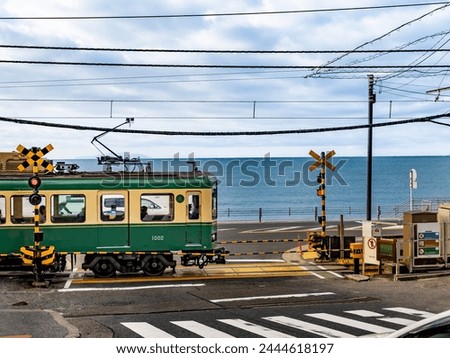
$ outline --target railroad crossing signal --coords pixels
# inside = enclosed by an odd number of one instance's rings
[[[28,149],[21,145],[18,146],[17,149],[20,153],[26,156],[27,158],[23,163],[18,166],[18,170],[22,172],[31,165],[33,166],[33,172],[35,175],[38,171],[38,165],[42,166],[42,167],[48,171],[53,171],[53,165],[42,157],[52,150],[53,146],[49,144],[42,149],[37,147],[32,147]]]
[[[45,247],[41,247],[40,244],[43,240],[43,232],[41,232],[39,227],[40,219],[40,209],[44,210],[45,214],[45,207],[39,208],[42,198],[38,191],[41,184],[41,180],[39,176],[39,165],[48,171],[53,171],[53,165],[42,157],[53,149],[53,147],[50,143],[44,148],[33,147],[28,149],[21,145],[16,148],[20,153],[27,157],[25,161],[17,167],[21,172],[31,165],[33,170],[33,174],[28,181],[29,186],[33,189],[33,193],[29,197],[29,201],[34,207],[34,246],[24,246],[20,249],[23,261],[34,265],[35,267],[36,281],[33,283],[36,285],[47,284],[40,279],[43,264],[51,264],[54,260],[54,246]]]
[[[317,161],[309,167],[310,172],[320,167],[320,173],[317,178],[318,183],[320,184],[317,190],[317,195],[321,197],[321,201],[322,207],[321,216],[319,217],[319,221],[321,224],[322,232],[321,230],[322,245],[323,250],[325,246],[326,234],[326,217],[325,202],[326,198],[325,191],[325,185],[326,181],[325,176],[325,169],[326,167],[334,172],[335,168],[328,160],[335,155],[334,149],[326,154],[323,151],[320,156],[312,150],[308,153]]]

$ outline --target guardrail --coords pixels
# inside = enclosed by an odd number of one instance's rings
[[[273,220],[295,220],[299,219],[304,220],[312,220],[317,221],[321,209],[317,206],[304,206],[300,207],[270,208],[258,207],[260,208],[219,208],[219,221],[260,221],[258,222]],[[339,219],[340,215],[344,215],[348,218],[361,218],[365,216],[365,206],[344,206],[338,207],[328,206],[326,212],[328,220]],[[376,219],[389,218],[403,219],[403,212],[411,210],[409,201],[405,201],[397,205],[391,206],[376,206]],[[450,202],[450,198],[438,198],[434,199],[422,199],[413,201],[413,211],[437,211],[437,209],[442,203]]]

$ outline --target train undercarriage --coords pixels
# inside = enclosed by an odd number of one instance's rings
[[[162,275],[167,268],[171,268],[174,273],[177,262],[174,258],[174,254],[170,252],[142,253],[97,254],[87,254],[81,268],[88,270],[92,270],[96,277],[106,278],[115,276],[117,272],[126,273],[138,272],[142,271],[149,276],[157,276]],[[198,266],[200,269],[209,263],[225,264],[225,250],[222,248],[216,250],[196,252],[183,251],[179,254],[180,258],[180,262],[182,266]]]
[[[157,276],[161,275],[170,267],[174,273],[177,261],[173,252],[153,252],[151,253],[126,253],[86,254],[82,266],[83,270],[90,270],[94,273],[96,277],[106,278],[115,276],[117,272],[126,273],[140,272],[143,271],[145,275],[152,276]],[[71,267],[75,265],[75,255],[71,254],[63,254],[55,253],[52,262],[46,265],[42,265],[39,261],[36,265],[32,257],[27,258],[24,264],[24,258],[19,255],[11,255],[0,257],[0,270],[5,271],[32,271],[39,274],[64,271],[67,263],[66,256],[71,257]],[[207,251],[182,251],[176,253],[180,260],[181,266],[196,266],[201,269],[209,263],[226,264],[225,257],[227,253],[223,248]]]

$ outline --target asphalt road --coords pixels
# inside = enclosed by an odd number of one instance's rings
[[[200,337],[221,333],[235,337],[250,337],[275,335],[301,337],[318,337],[343,334],[357,336],[379,330],[400,328],[405,322],[419,320],[422,316],[449,309],[450,276],[438,277],[409,281],[394,281],[388,277],[381,276],[361,283],[344,277],[348,272],[342,271],[342,266],[334,264],[317,264],[296,259],[294,263],[274,261],[273,267],[290,267],[294,274],[279,275],[266,272],[255,274],[253,270],[265,268],[267,257],[251,257],[257,261],[246,263],[248,271],[245,275],[226,275],[219,277],[192,276],[174,277],[169,273],[158,279],[132,275],[121,275],[109,281],[95,281],[89,276],[76,278],[77,273],[66,273],[55,276],[49,288],[32,287],[33,276],[14,273],[1,273],[0,278],[0,310],[2,314],[1,336],[64,337],[141,337],[158,333],[178,337]],[[294,223],[228,223],[219,225],[221,241],[241,239],[297,238],[314,226]],[[358,223],[345,225],[358,233]],[[238,264],[234,262],[222,266],[228,269]],[[292,242],[281,244],[292,249]],[[271,243],[275,249],[278,243]]]

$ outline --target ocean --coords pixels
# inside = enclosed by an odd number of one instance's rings
[[[261,158],[221,158],[195,159],[200,169],[216,176],[219,181],[219,221],[251,221],[314,220],[321,215],[321,199],[316,192],[319,185],[317,178],[320,168],[310,171],[309,167],[316,161],[311,158],[274,158],[268,156]],[[372,196],[372,219],[401,219],[404,211],[408,211],[410,207],[410,173],[413,168],[417,174],[417,188],[412,190],[413,210],[437,210],[437,206],[444,202],[450,202],[450,156],[403,156],[401,157],[373,157]],[[330,161],[335,167],[334,171],[326,169],[326,210],[327,220],[338,220],[341,214],[346,219],[366,219],[367,175],[367,159],[363,157],[333,157]],[[188,166],[183,163],[193,158],[179,159],[140,159],[143,164],[150,162],[154,171],[165,170],[187,170]],[[80,167],[80,171],[102,170],[95,159],[65,159],[65,163],[77,163]]]

